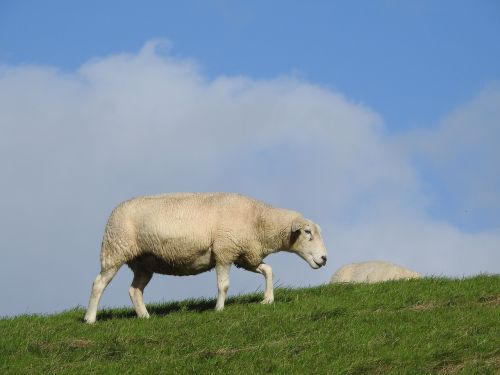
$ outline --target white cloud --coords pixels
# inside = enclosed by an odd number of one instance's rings
[[[10,300],[10,305],[1,307],[0,314],[28,311],[51,311],[86,303],[92,279],[98,271],[100,237],[108,214],[115,204],[134,195],[173,191],[239,191],[284,207],[296,209],[322,224],[331,259],[329,268],[314,272],[298,258],[286,254],[270,257],[277,278],[281,283],[296,285],[325,282],[338,266],[349,261],[379,258],[396,261],[423,272],[456,275],[498,270],[498,236],[491,233],[464,234],[449,224],[430,219],[424,211],[430,201],[422,189],[418,174],[398,142],[386,135],[381,117],[368,108],[348,100],[340,94],[292,77],[281,77],[271,80],[257,80],[244,77],[219,77],[210,81],[201,73],[195,62],[156,54],[153,42],[148,44],[137,54],[122,54],[89,61],[76,72],[61,72],[49,67],[33,66],[0,66],[0,165],[5,181],[0,188],[0,224],[4,229],[0,281],[16,288],[2,290],[2,300]],[[148,300],[215,294],[214,274],[210,273],[190,278],[157,277],[145,292]],[[128,304],[127,290],[130,274],[122,270],[102,299],[105,304]],[[255,275],[235,270],[231,292],[252,291],[263,282]],[[458,254],[453,262],[447,257]]]

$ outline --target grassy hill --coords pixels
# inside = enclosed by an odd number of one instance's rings
[[[225,373],[339,374],[434,373],[452,374],[459,373],[500,374],[500,276],[479,276],[473,278],[454,280],[439,278],[389,282],[373,285],[330,285],[301,289],[277,289],[275,305],[259,305],[260,295],[245,295],[230,299],[223,312],[213,312],[214,300],[189,300],[148,306],[153,318],[149,320],[138,320],[130,308],[104,310],[98,315],[98,325],[89,326],[82,323],[84,310],[80,308],[49,316],[21,316],[0,320],[0,374],[41,373],[163,373]]]

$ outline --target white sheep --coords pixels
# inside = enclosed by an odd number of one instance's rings
[[[232,264],[263,275],[265,279],[264,303],[272,303],[274,299],[272,275],[272,268],[262,261],[267,255],[280,251],[288,251],[301,256],[313,269],[326,265],[327,255],[319,226],[296,212],[272,207],[266,204],[238,194],[228,193],[178,193],[134,198],[122,203],[113,210],[106,226],[101,249],[101,271],[93,283],[88,309],[84,318],[87,323],[95,323],[98,303],[104,290],[122,265],[126,264],[132,269],[134,276],[129,292],[132,302],[139,317],[149,318],[143,299],[143,291],[154,273],[173,275],[193,275],[216,268],[218,293],[215,310],[223,310],[229,283],[229,271]]]
[[[392,263],[381,261],[370,261],[368,262],[355,263],[346,265],[337,270],[331,279],[331,283],[351,282],[358,283],[366,282],[367,283],[373,283],[390,280],[420,278],[421,274],[419,273]]]

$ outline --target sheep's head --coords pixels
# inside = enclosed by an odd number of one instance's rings
[[[325,265],[327,260],[327,252],[321,236],[321,228],[310,220],[302,218],[298,218],[293,221],[291,227],[290,246],[289,251],[296,253],[306,261],[312,268],[317,269]]]

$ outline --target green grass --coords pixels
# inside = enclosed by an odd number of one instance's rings
[[[41,373],[127,374],[146,373],[219,373],[230,374],[245,373],[318,374],[401,374],[452,373],[500,374],[500,276],[478,276],[473,278],[454,280],[439,278],[388,282],[372,285],[330,285],[301,289],[277,289],[275,305],[259,305],[260,295],[253,294],[231,298],[223,312],[213,312],[214,300],[189,300],[148,306],[152,318],[148,320],[137,319],[131,308],[112,309],[99,312],[97,325],[91,327],[81,322],[85,310],[80,308],[49,316],[26,315],[0,320],[0,374]]]

